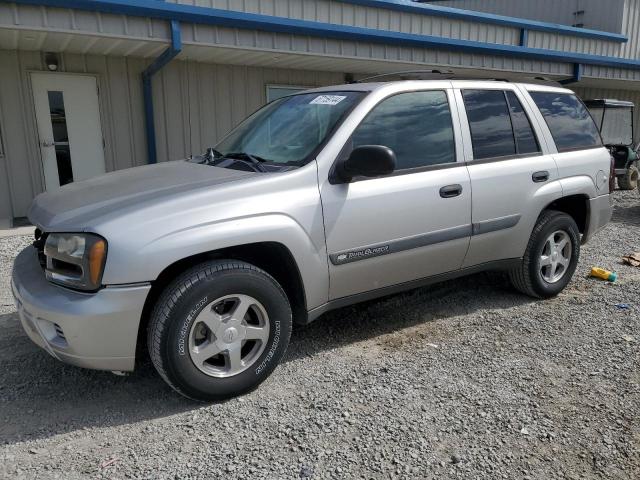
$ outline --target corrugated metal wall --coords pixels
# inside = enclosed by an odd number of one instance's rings
[[[361,6],[333,0],[166,0],[171,2],[278,16],[387,30],[505,44],[517,45],[519,41],[519,29],[500,25],[461,21],[443,17],[434,17],[421,14],[395,11],[390,9]],[[530,46],[549,49],[634,58],[639,57],[638,44],[631,42],[623,46],[616,42],[610,42],[532,31],[529,38]],[[594,17],[605,17],[617,24],[623,24],[623,33],[633,36],[637,35],[637,27],[640,22],[637,6],[639,0],[593,0],[592,10]],[[522,1],[522,13],[537,11],[555,12],[555,6],[558,0],[541,0],[534,2]],[[492,0],[486,0],[488,6]],[[505,0],[505,5],[512,2]]]
[[[24,216],[33,196],[43,190],[43,183],[40,153],[28,72],[46,70],[41,52],[0,50],[0,113],[5,133],[6,160],[9,172],[11,201],[16,216]],[[99,82],[101,119],[105,144],[105,160],[108,170],[124,168],[145,162],[145,137],[144,133],[140,75],[145,64],[144,60],[132,58],[92,56],[61,54],[60,71],[96,74]]]
[[[160,161],[182,158],[193,152],[198,153],[215,144],[223,135],[266,102],[266,85],[322,86],[344,82],[344,75],[337,73],[207,64],[192,62],[173,62],[158,74],[154,86],[154,98],[158,157]]]
[[[434,0],[425,2],[437,5],[529,19],[553,23],[557,23],[571,26],[577,23],[583,23],[585,28],[620,33],[622,24],[623,12],[625,0],[539,0],[535,1],[527,0]],[[581,11],[585,12],[582,14],[576,14]]]
[[[214,143],[237,123],[265,102],[265,84],[312,86],[341,83],[344,76],[334,73],[207,64],[174,61],[154,78],[154,99],[158,154],[159,161],[183,158],[194,152],[198,153]],[[28,72],[45,70],[41,53],[36,52],[0,50],[0,120],[4,136],[5,158],[0,158],[0,167],[9,170],[0,180],[0,219],[12,207],[14,216],[24,216],[33,197],[43,190],[40,153]],[[146,164],[146,143],[141,85],[141,73],[147,63],[144,59],[89,55],[61,54],[60,71],[96,74],[100,85],[100,102],[107,171]],[[8,177],[10,181],[5,190],[2,184]]]
[[[455,66],[529,72],[552,75],[569,73],[572,67],[567,64],[516,59],[489,55],[481,56],[422,48],[414,48],[312,37],[214,27],[203,25],[183,24],[185,46],[213,46],[265,50],[281,50],[307,55],[330,55],[356,59],[447,66]],[[463,21],[380,8],[365,7],[332,0],[176,0],[182,2],[264,14],[411,33],[430,35],[500,44],[517,45],[519,41],[519,29],[497,25]],[[119,45],[104,43],[110,55],[121,54],[120,49],[140,57],[141,52],[126,43],[129,39],[152,42],[167,38],[166,23],[122,16],[69,10],[0,3],[0,26],[27,28],[45,32],[56,31],[93,35],[97,32],[119,40]],[[638,58],[640,54],[640,12],[637,7],[639,0],[627,0],[624,16],[624,31],[630,35],[630,43],[624,44],[531,31],[529,35],[529,46],[555,50]],[[599,75],[602,71],[620,78],[640,80],[640,71],[615,69],[589,68],[585,75]],[[94,44],[87,44],[88,53],[108,53],[99,51],[101,43],[97,36]],[[18,45],[4,48],[39,49]],[[154,48],[162,49],[161,43]]]
[[[479,23],[473,23],[442,17],[435,17],[380,8],[374,8],[328,0],[176,0],[167,0],[174,3],[193,4],[202,6],[306,20],[376,29],[418,34],[435,35],[447,38],[461,38],[485,42],[507,44],[517,44],[519,40],[519,29]]]

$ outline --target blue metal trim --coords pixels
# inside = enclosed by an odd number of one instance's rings
[[[152,77],[175,57],[181,52],[182,45],[180,25],[178,21],[172,20],[170,25],[171,29],[171,45],[152,63],[142,72],[143,93],[143,97],[145,116],[145,128],[147,140],[147,151],[149,164],[157,163],[156,138],[154,120],[153,98],[152,91]]]
[[[215,25],[232,28],[251,29],[288,34],[293,34],[327,38],[439,49],[486,55],[494,55],[555,62],[597,65],[617,68],[640,69],[640,60],[636,60],[551,50],[447,38],[333,24],[217,9],[170,3],[153,0],[1,0],[16,3],[95,11],[124,15],[149,17],[190,23]]]
[[[627,42],[629,38],[624,35],[603,31],[573,27],[565,25],[518,18],[443,6],[422,3],[409,0],[337,0],[344,3],[348,3],[371,7],[382,8],[426,15],[452,18],[474,22],[487,23],[511,27],[576,36],[620,42]]]
[[[582,64],[576,63],[573,68],[573,76],[570,78],[562,80],[559,82],[563,85],[567,85],[575,83],[580,82],[582,78],[583,68]]]
[[[433,16],[452,18],[467,21],[493,24],[510,27],[574,36],[604,40],[623,43],[629,41],[627,36],[610,32],[580,28],[563,25],[473,11],[441,6],[424,4],[410,0],[337,0],[346,3]],[[150,6],[154,3],[159,4],[167,11],[177,11],[186,9],[215,11],[217,9],[161,2],[154,0],[139,1],[135,0],[129,1],[71,0],[67,1],[45,0],[0,0],[15,3],[25,3],[35,5],[45,5],[88,10],[98,10],[118,14],[125,14],[169,19],[178,19],[171,16],[159,16],[142,13],[134,13]],[[106,7],[97,8],[99,4],[107,4]],[[193,20],[183,20],[199,23]]]

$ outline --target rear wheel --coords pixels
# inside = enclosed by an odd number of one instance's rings
[[[520,266],[510,271],[510,279],[515,288],[530,296],[538,298],[546,298],[554,296],[561,292],[571,280],[579,259],[580,245],[579,229],[572,217],[562,212],[549,210],[543,212],[535,225]]]
[[[630,165],[625,174],[617,177],[618,183],[618,187],[622,190],[633,190],[639,187],[639,182],[640,172],[638,168],[638,162],[635,162]]]
[[[228,260],[206,262],[185,272],[170,285],[161,296],[153,311],[148,330],[148,345],[153,364],[167,383],[178,392],[190,398],[206,401],[226,399],[252,390],[268,377],[286,351],[292,327],[292,315],[288,299],[279,284],[267,273],[248,263]]]

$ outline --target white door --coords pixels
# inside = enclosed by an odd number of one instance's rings
[[[103,139],[100,121],[97,82],[94,76],[56,73],[32,73],[31,78],[46,190],[52,190],[71,182],[83,180],[105,173],[105,165],[103,147]]]

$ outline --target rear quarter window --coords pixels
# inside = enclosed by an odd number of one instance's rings
[[[602,146],[600,133],[591,115],[583,103],[574,95],[565,93],[547,92],[529,92],[546,121],[559,152]]]

